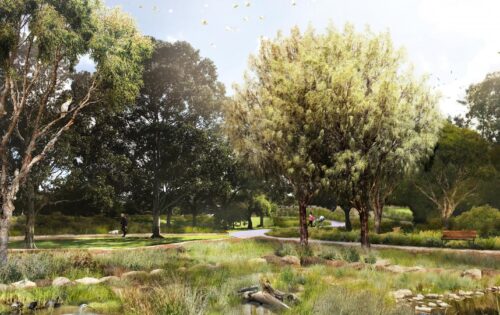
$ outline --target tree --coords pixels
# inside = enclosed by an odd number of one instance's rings
[[[198,51],[186,42],[169,43],[156,41],[153,56],[145,62],[144,83],[134,109],[127,118],[129,122],[127,138],[132,142],[135,166],[140,172],[141,181],[145,184],[142,195],[149,198],[148,206],[152,206],[153,217],[152,238],[160,237],[160,215],[162,207],[162,191],[171,195],[170,199],[174,201],[181,197],[185,198],[184,194],[179,195],[179,191],[183,190],[179,185],[186,185],[192,181],[180,182],[178,178],[187,179],[183,175],[197,149],[203,137],[199,132],[214,128],[220,116],[219,108],[224,99],[224,87],[217,79],[216,69],[212,61],[201,57]],[[197,202],[193,195],[189,202]]]
[[[228,108],[228,133],[237,151],[267,171],[283,177],[292,185],[299,205],[302,244],[307,244],[306,208],[315,194],[321,189],[330,187],[335,180],[336,187],[342,187],[351,205],[360,212],[362,244],[368,247],[368,214],[372,207],[372,200],[376,195],[380,199],[384,198],[389,186],[387,182],[395,172],[403,173],[413,169],[417,161],[430,152],[436,138],[439,116],[436,107],[436,99],[430,92],[424,80],[415,80],[409,68],[404,64],[401,52],[394,49],[388,34],[375,35],[371,32],[357,33],[348,25],[342,33],[330,26],[323,35],[317,35],[312,29],[303,34],[295,27],[288,38],[280,34],[275,40],[262,40],[258,56],[250,59],[251,75],[247,75],[244,87],[237,87],[234,101]]]
[[[449,228],[449,220],[458,205],[475,195],[482,179],[486,179],[491,177],[493,170],[489,162],[488,149],[488,143],[476,132],[472,130],[460,128],[449,123],[443,128],[438,142],[436,146],[432,157],[425,167],[424,171],[416,183],[418,190],[436,206],[439,210],[444,227]]]
[[[0,2],[0,69],[2,81],[0,83],[0,124],[2,132],[0,147],[1,168],[0,183],[2,212],[0,220],[0,261],[3,265],[7,259],[8,235],[15,200],[21,186],[25,182],[34,166],[44,159],[53,149],[61,137],[74,123],[82,110],[98,101],[94,97],[94,91],[101,88],[104,92],[105,101],[117,107],[132,100],[138,92],[141,81],[142,60],[149,52],[149,41],[139,34],[132,20],[117,10],[108,10],[95,1],[8,0]],[[87,55],[95,62],[95,69],[88,89],[81,98],[71,98],[71,93],[68,89],[74,69],[80,57]],[[21,151],[12,146],[14,137],[19,137],[20,119],[25,119],[30,129],[28,145]],[[16,159],[21,162],[14,168]]]
[[[476,127],[479,132],[484,138],[490,142],[500,143],[500,72],[495,72],[487,75],[485,79],[479,83],[470,85],[466,92],[466,99],[460,102],[467,106],[468,111],[466,115],[467,121],[471,124]]]

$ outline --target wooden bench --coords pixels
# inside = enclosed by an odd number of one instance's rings
[[[444,244],[445,241],[454,240],[463,240],[472,241],[474,244],[474,241],[477,236],[477,231],[473,230],[459,230],[455,231],[451,230],[444,230],[442,233],[442,238],[441,238]]]

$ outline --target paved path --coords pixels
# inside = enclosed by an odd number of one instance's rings
[[[438,252],[455,253],[470,254],[492,256],[498,257],[500,259],[500,250],[485,250],[463,249],[442,248],[436,247],[427,247],[405,246],[378,244],[372,244],[371,247],[375,249],[396,249],[414,252]],[[259,230],[252,230],[233,232],[229,234],[233,237],[243,239],[255,238],[259,237],[260,238],[273,239],[283,241],[288,241],[299,242],[300,238],[273,237],[265,234],[271,230],[267,229],[261,229]],[[345,242],[321,240],[310,239],[308,243],[319,244],[326,244],[346,246],[360,247],[360,243],[354,242]]]

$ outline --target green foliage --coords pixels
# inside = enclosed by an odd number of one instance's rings
[[[340,253],[340,258],[341,256],[343,261],[344,260],[348,262],[359,262],[360,260],[360,255],[357,249],[353,247],[343,247]]]
[[[474,197],[480,182],[494,175],[495,170],[490,163],[488,153],[488,143],[476,132],[472,130],[457,127],[448,123],[443,129],[438,143],[432,158],[426,166],[424,171],[417,182],[417,186],[421,193],[429,199],[438,209],[444,224],[447,225],[449,219],[456,209],[458,205]]]
[[[470,85],[467,91],[466,99],[462,103],[466,105],[468,109],[466,116],[469,124],[475,125],[483,137],[489,141],[492,142],[500,143],[500,114],[498,109],[500,102],[500,72],[495,72],[487,75],[483,81],[479,83]]]
[[[461,214],[454,219],[454,228],[472,230],[477,230],[480,236],[484,237],[495,236],[500,236],[500,210],[491,207],[487,205],[483,206],[472,208],[472,209]]]
[[[392,232],[380,234],[370,234],[370,239],[373,244],[383,244],[407,246],[436,247],[443,247],[444,245],[441,239],[441,231],[420,231],[411,233],[396,233]],[[325,228],[321,229],[311,229],[310,237],[314,239],[345,242],[359,242],[359,231],[355,230],[348,232],[341,231],[337,229],[332,229]],[[490,249],[491,250],[500,249],[500,237],[490,237],[488,238],[477,238],[473,246],[467,241],[447,242],[445,247],[460,248]],[[272,236],[283,237],[297,237],[299,232],[297,228],[280,228],[267,233]]]
[[[397,207],[391,206],[385,206],[383,214],[383,218],[387,218],[398,221],[407,221],[412,222],[413,220],[413,215],[412,211],[408,208]]]

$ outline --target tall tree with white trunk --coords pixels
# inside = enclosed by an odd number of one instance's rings
[[[72,126],[83,109],[100,101],[118,107],[133,100],[139,91],[142,76],[142,61],[150,52],[150,41],[141,35],[131,19],[119,11],[107,9],[98,1],[70,0],[66,1],[38,0],[5,0],[0,3],[0,127],[1,132],[0,153],[0,202],[1,206],[0,223],[0,264],[5,264],[7,257],[9,231],[15,200],[21,186],[26,180],[34,166],[41,161],[53,150],[62,134]],[[84,55],[93,61],[94,70],[87,90],[78,98],[73,98],[70,91],[71,78],[76,66]],[[14,145],[16,137],[23,137],[27,146],[20,148]],[[19,130],[22,120],[30,132]]]

